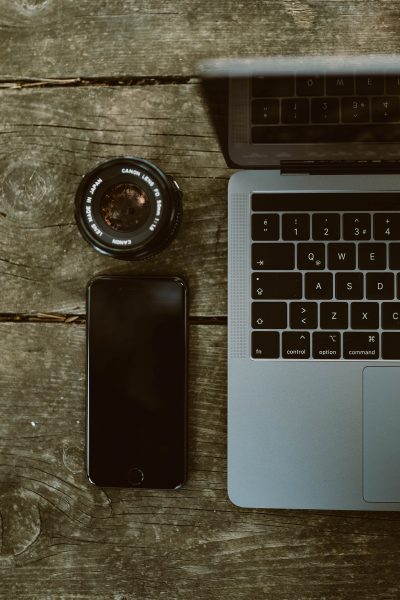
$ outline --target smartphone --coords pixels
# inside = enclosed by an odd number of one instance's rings
[[[89,282],[87,302],[87,472],[89,480],[98,486],[137,487],[155,489],[177,489],[185,483],[187,467],[187,420],[186,416],[187,380],[187,289],[183,280],[175,277],[156,278],[151,277],[100,276]]]

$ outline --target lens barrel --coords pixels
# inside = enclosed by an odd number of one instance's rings
[[[123,260],[140,260],[158,253],[171,242],[177,231],[180,222],[182,210],[181,200],[182,194],[176,181],[151,162],[137,157],[119,157],[97,165],[94,169],[84,176],[77,190],[75,201],[75,218],[80,231],[85,240],[101,253]]]

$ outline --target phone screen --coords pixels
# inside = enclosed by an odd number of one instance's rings
[[[186,469],[186,285],[179,278],[99,277],[91,282],[88,289],[88,389],[87,412],[87,472],[91,483],[102,486],[137,487],[175,489],[185,482]]]

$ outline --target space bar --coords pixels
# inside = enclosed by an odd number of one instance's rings
[[[347,125],[343,124],[333,125],[315,125],[297,126],[258,126],[252,127],[252,143],[313,143],[324,142],[328,143],[356,141],[361,142],[375,142],[379,141],[392,142],[396,142],[400,141],[400,124],[367,124]]]

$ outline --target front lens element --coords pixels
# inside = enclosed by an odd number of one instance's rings
[[[144,225],[149,218],[151,210],[150,200],[144,190],[141,190],[131,183],[125,182],[114,186],[103,196],[100,206],[101,213],[105,223],[115,231],[132,232],[136,231]]]

